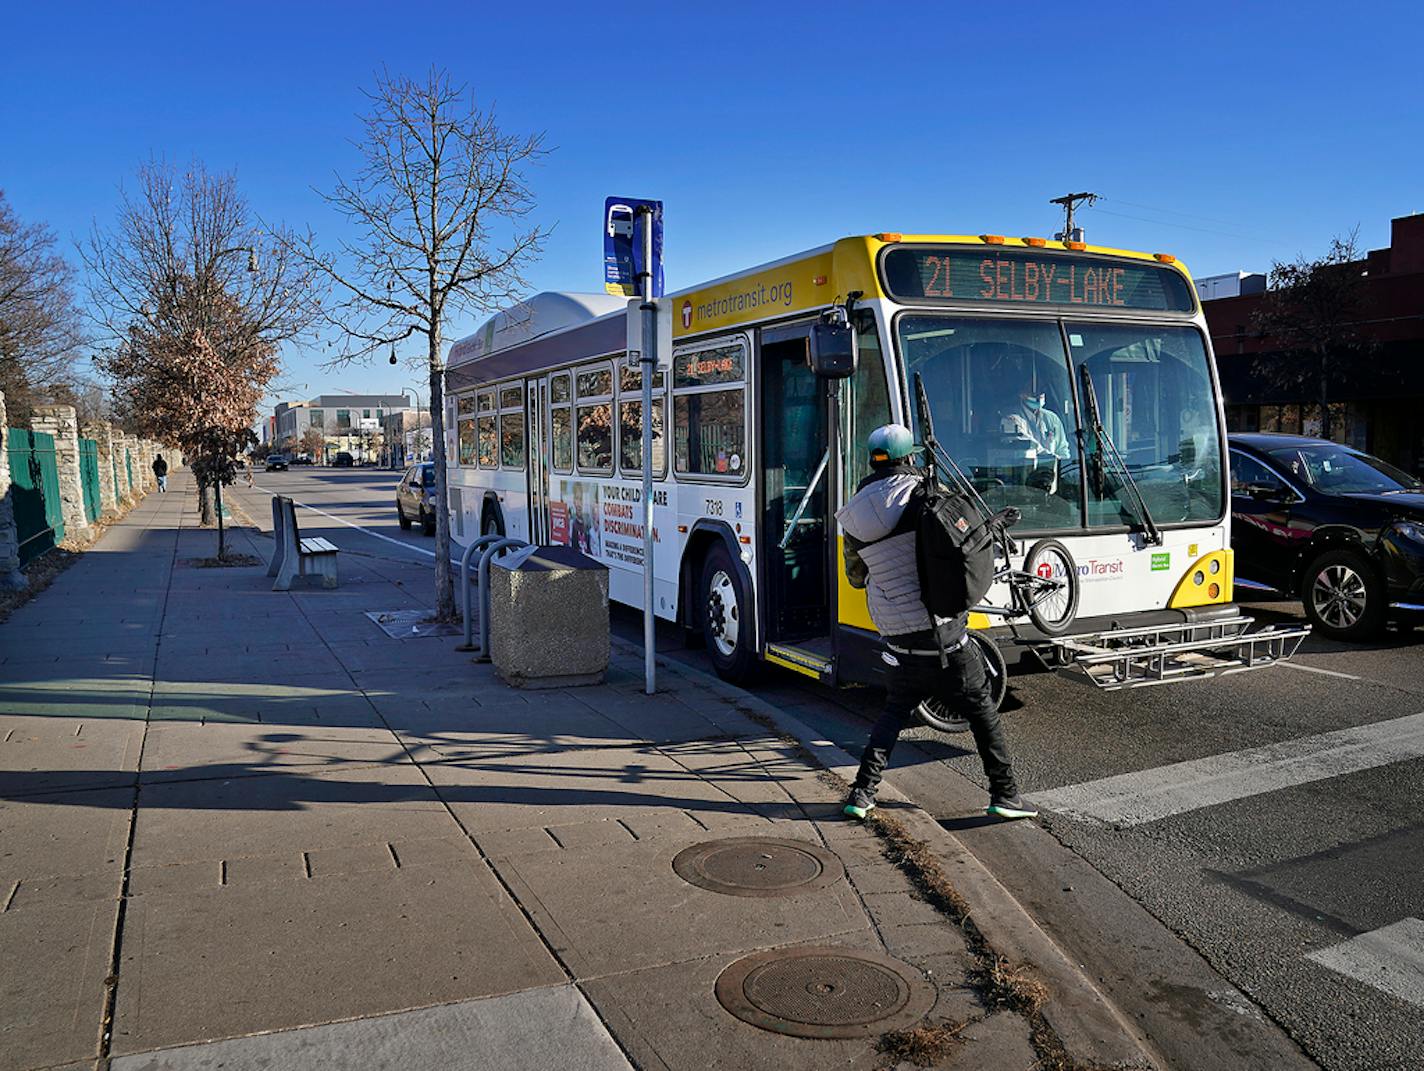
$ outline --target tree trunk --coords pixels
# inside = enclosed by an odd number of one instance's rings
[[[446,445],[443,430],[443,376],[440,356],[441,342],[440,319],[436,314],[429,337],[428,355],[433,448],[433,464],[435,476],[436,518],[435,548],[436,619],[441,622],[453,622],[456,618],[450,551],[451,542],[449,518]]]
[[[218,545],[217,556],[220,561],[225,557],[225,531],[223,521],[222,486],[221,479],[215,485],[216,510],[218,537]]]
[[[197,490],[199,502],[200,526],[209,527],[213,524],[213,512],[212,503],[209,493],[209,487],[206,481],[200,478],[197,483]]]

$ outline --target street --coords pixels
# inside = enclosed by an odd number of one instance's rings
[[[1008,826],[980,821],[983,778],[967,739],[918,730],[895,753],[890,779],[964,842],[1103,986],[1113,1000],[1177,1057],[1202,1053],[1258,1011],[1213,988],[1214,971],[1251,997],[1321,1065],[1335,1070],[1424,1067],[1424,836],[1417,816],[1424,808],[1424,679],[1419,633],[1391,632],[1377,643],[1353,646],[1310,638],[1291,666],[1168,687],[1103,693],[1048,671],[1012,677],[1006,724],[1022,786],[1045,810],[1039,823]],[[434,540],[395,523],[392,472],[316,469],[256,474],[257,489],[290,495],[310,509],[298,511],[304,534],[324,534],[355,554],[429,560]],[[878,702],[863,690],[837,692],[773,671],[756,692],[857,755]],[[660,629],[660,654],[705,669],[705,654],[683,648],[678,631]],[[1300,608],[1272,602],[1246,606],[1263,620],[1294,620]],[[613,613],[616,633],[637,641],[641,626],[637,613],[620,608]],[[266,496],[243,490],[237,497],[255,518],[265,518]]]

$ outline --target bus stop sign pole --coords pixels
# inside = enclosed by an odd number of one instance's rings
[[[638,273],[639,290],[643,300],[640,306],[643,338],[640,358],[642,435],[641,453],[642,469],[643,557],[643,586],[644,612],[643,631],[645,654],[645,694],[655,694],[655,645],[653,503],[653,385],[658,357],[656,352],[657,340],[656,304],[654,300],[653,251],[654,214],[650,207],[640,206],[637,211],[642,224],[642,270]]]

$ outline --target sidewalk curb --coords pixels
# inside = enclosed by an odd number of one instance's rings
[[[1032,966],[1054,995],[1042,1012],[1076,1066],[1087,1068],[1154,1068],[1164,1066],[1147,1039],[1117,1011],[1102,992],[991,872],[955,837],[897,788],[888,775],[879,795],[896,803],[895,815],[917,839],[925,841],[944,864],[955,887],[972,906],[972,920],[993,950],[1012,961]],[[702,683],[713,691],[766,718],[801,743],[817,763],[850,782],[859,764],[853,757],[802,722],[759,697],[699,669],[662,659],[658,669]],[[641,653],[641,645],[614,637],[613,644],[629,653]]]

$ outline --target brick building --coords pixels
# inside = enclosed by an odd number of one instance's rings
[[[1338,380],[1331,388],[1333,438],[1377,455],[1410,472],[1424,473],[1424,305],[1424,213],[1392,219],[1390,245],[1356,262],[1366,279],[1365,311],[1358,330],[1371,345],[1367,353],[1341,366]],[[1263,291],[1248,284],[1231,296],[1211,297],[1216,287],[1201,294],[1220,373],[1230,429],[1319,434],[1321,409],[1303,388],[1292,392],[1274,388],[1259,370],[1259,363],[1290,359],[1272,352],[1269,344],[1252,330],[1252,316],[1263,300]],[[1242,280],[1260,278],[1240,274]]]

